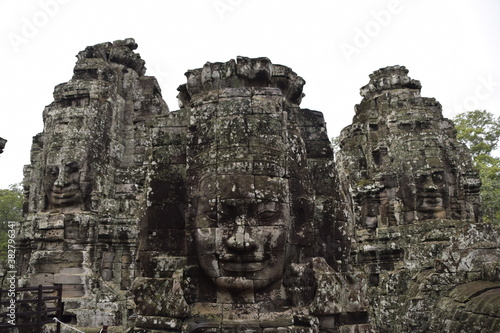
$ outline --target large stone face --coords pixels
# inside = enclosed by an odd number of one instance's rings
[[[187,84],[179,87],[182,109],[163,116],[165,134],[153,139],[155,172],[151,174],[150,205],[142,222],[138,256],[144,277],[136,280],[132,289],[138,306],[135,330],[173,328],[184,331],[268,330],[316,331],[319,327],[331,325],[335,316],[354,311],[366,315],[348,324],[367,323],[366,300],[364,293],[357,293],[356,301],[346,296],[335,307],[325,306],[325,300],[334,298],[340,290],[316,292],[318,284],[334,280],[344,281],[339,289],[361,284],[364,277],[348,270],[351,242],[346,211],[346,199],[334,171],[333,155],[321,112],[299,108],[304,81],[289,68],[273,64],[266,58],[252,59],[240,57],[225,63],[207,63],[203,68],[187,71]],[[165,297],[143,304],[157,284],[178,297]],[[159,309],[171,309],[167,314]]]
[[[19,236],[19,261],[26,285],[62,283],[66,315],[79,325],[128,325],[133,332],[390,332],[475,330],[479,327],[498,327],[498,305],[499,284],[499,230],[480,223],[479,179],[464,146],[457,143],[452,122],[442,117],[438,101],[420,96],[420,83],[408,77],[406,68],[397,65],[373,72],[369,84],[361,89],[362,98],[352,124],[342,131],[340,149],[335,163],[322,112],[299,108],[305,81],[288,67],[274,64],[267,58],[239,58],[222,63],[206,63],[202,68],[186,71],[187,83],[178,87],[180,110],[169,112],[154,78],[145,76],[145,63],[135,51],[137,44],[131,39],[95,45],[79,52],[72,80],[55,87],[54,102],[44,109],[44,131],[34,137],[30,163],[25,169],[25,218]]]

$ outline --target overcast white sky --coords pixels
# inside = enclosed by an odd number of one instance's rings
[[[325,115],[330,137],[337,136],[342,128],[351,123],[354,105],[360,102],[359,88],[368,83],[368,75],[381,67],[398,64],[408,67],[410,77],[422,81],[422,96],[436,98],[443,106],[444,115],[451,118],[458,113],[474,109],[484,109],[500,115],[500,2],[495,0],[431,0],[410,1],[403,0],[352,1],[328,0],[120,0],[113,1],[91,0],[39,0],[31,1],[1,0],[0,5],[0,38],[2,73],[0,83],[1,98],[0,136],[8,140],[4,153],[0,157],[0,189],[21,181],[23,165],[28,164],[32,137],[43,130],[42,110],[53,101],[52,93],[55,85],[70,80],[76,59],[75,55],[89,45],[131,37],[139,44],[138,51],[146,62],[147,74],[156,76],[161,86],[163,96],[172,111],[177,109],[176,87],[185,82],[184,72],[189,69],[202,67],[205,62],[225,62],[239,55],[251,57],[267,56],[274,63],[288,66],[307,81],[302,107],[322,111]]]

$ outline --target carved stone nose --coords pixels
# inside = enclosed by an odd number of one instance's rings
[[[65,176],[64,171],[59,171],[57,178],[54,183],[54,186],[63,187],[65,184]]]
[[[246,227],[242,225],[237,225],[232,234],[227,240],[226,242],[229,249],[239,252],[250,252],[255,250],[257,246],[256,242],[251,236]]]
[[[424,184],[424,188],[425,190],[430,192],[435,191],[437,191],[437,187],[436,185],[430,177],[429,177]]]

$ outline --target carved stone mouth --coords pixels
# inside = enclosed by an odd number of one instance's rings
[[[53,191],[52,193],[52,197],[55,199],[67,199],[72,197],[76,195],[77,193],[77,191]]]
[[[265,256],[261,254],[249,254],[245,255],[231,254],[220,254],[219,259],[223,262],[233,262],[242,263],[261,262],[265,260],[266,260]]]
[[[265,267],[267,266],[267,261],[263,261],[265,262],[249,262],[243,263],[227,262],[223,262],[221,263],[221,267],[224,271],[236,273],[241,273],[256,272],[261,270]]]
[[[52,188],[52,191],[51,196],[55,199],[65,199],[70,198],[74,196],[79,192],[78,188],[70,187],[65,188],[55,187],[56,188]]]
[[[269,261],[265,256],[260,254],[242,255],[225,254],[220,256],[220,265],[223,270],[230,272],[238,273],[251,272],[255,272],[261,270],[266,267]]]
[[[443,195],[441,193],[435,192],[429,192],[427,193],[422,193],[418,194],[419,197],[424,198],[441,198]]]
[[[422,205],[443,205],[443,200],[441,196],[434,196],[432,197],[421,197],[422,203]]]

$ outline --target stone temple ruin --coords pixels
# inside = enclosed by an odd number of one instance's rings
[[[125,325],[135,332],[500,332],[500,240],[497,228],[481,222],[480,181],[466,148],[457,142],[453,123],[442,117],[441,106],[435,99],[420,97],[421,82],[410,79],[404,66],[393,66],[374,71],[365,87],[352,124],[343,130],[335,160],[322,113],[300,107],[305,81],[288,67],[272,64],[268,58],[239,58],[223,63],[210,63],[186,73],[187,83],[179,86],[179,111],[169,111],[155,77],[146,76],[145,62],[134,51],[138,46],[132,38],[88,47],[79,53],[72,79],[55,87],[53,102],[43,111],[44,131],[34,137],[30,164],[24,168],[25,217],[18,235],[20,272],[24,285],[62,284],[66,322],[81,326]]]

